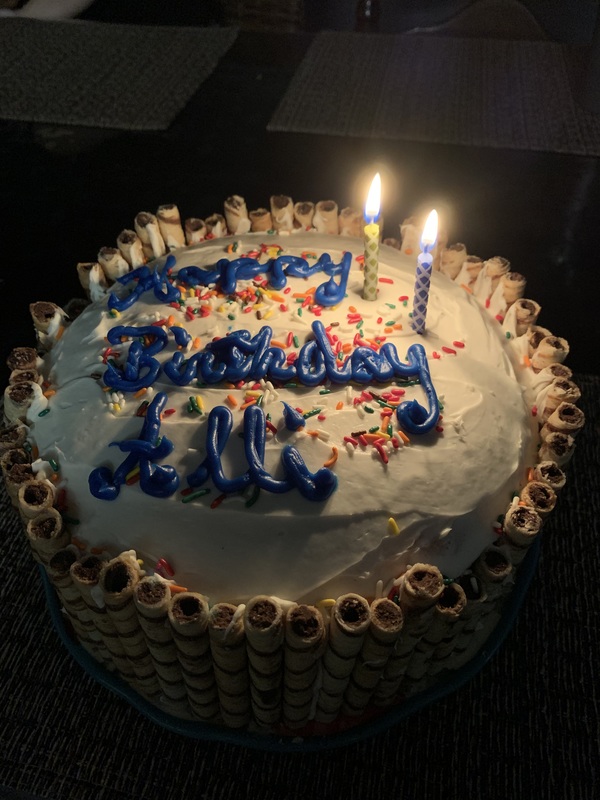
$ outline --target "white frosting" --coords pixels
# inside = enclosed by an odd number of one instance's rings
[[[94,375],[102,374],[107,332],[115,325],[146,324],[171,315],[205,346],[213,338],[244,328],[255,334],[265,323],[273,328],[273,340],[287,342],[291,330],[301,345],[312,336],[310,325],[317,317],[292,297],[328,279],[323,272],[309,279],[288,278],[287,287],[264,299],[259,320],[255,311],[243,313],[241,301],[216,296],[211,299],[212,314],[189,321],[182,312],[160,303],[150,291],[116,319],[107,314],[106,297],[92,304],[66,331],[46,359],[45,372],[56,392],[50,401],[51,413],[33,420],[32,433],[42,458],[58,459],[69,502],[69,516],[81,520],[76,534],[91,547],[102,547],[114,553],[133,548],[151,570],[158,558],[166,558],[175,571],[175,581],[216,601],[242,602],[259,593],[293,600],[316,601],[351,591],[373,598],[379,581],[386,587],[411,563],[433,563],[448,577],[458,577],[494,538],[493,523],[508,507],[512,494],[525,484],[527,467],[535,462],[536,429],[526,404],[523,384],[528,370],[518,364],[499,323],[466,291],[440,273],[433,274],[425,335],[414,334],[410,321],[416,259],[382,245],[379,273],[379,297],[375,303],[361,300],[363,278],[358,263],[353,260],[346,299],[336,308],[322,308],[322,324],[339,323],[332,331],[350,346],[358,330],[346,320],[351,306],[362,314],[364,338],[386,335],[403,360],[409,345],[420,341],[426,350],[433,382],[443,407],[443,431],[410,437],[410,443],[396,449],[387,444],[388,465],[373,446],[348,448],[343,437],[381,422],[378,404],[352,402],[369,388],[380,394],[391,387],[358,385],[282,388],[262,381],[263,408],[279,431],[267,436],[265,467],[279,477],[282,445],[295,444],[311,470],[317,470],[338,450],[333,467],[339,486],[326,502],[311,502],[294,490],[280,495],[262,491],[257,503],[247,508],[243,496],[228,496],[215,510],[209,506],[220,493],[213,485],[208,495],[184,504],[179,491],[188,487],[185,478],[205,458],[206,414],[215,406],[228,404],[227,395],[235,395],[234,428],[222,458],[227,476],[233,477],[247,468],[237,433],[241,430],[245,389],[177,387],[161,374],[153,389],[168,393],[167,409],[176,409],[162,420],[161,433],[174,443],[174,450],[164,461],[177,469],[181,482],[178,493],[165,500],[144,494],[138,484],[122,487],[116,501],[97,500],[88,489],[88,475],[100,464],[116,469],[126,455],[109,443],[138,437],[143,420],[134,414],[141,401],[151,399],[152,390],[141,397],[106,391]],[[210,241],[175,252],[176,267],[209,265],[278,240],[263,233],[242,236],[236,253],[225,254],[224,247],[233,240]],[[344,249],[361,254],[361,240],[305,233],[282,240],[288,253],[328,252],[337,264]],[[311,417],[302,432],[290,432],[284,427],[282,399],[306,412],[319,407],[325,418]],[[201,395],[205,413],[202,417],[186,411],[189,395]],[[408,387],[404,399],[417,399],[426,406],[421,386]],[[165,363],[177,349],[171,335],[168,346],[155,357]],[[119,363],[125,361],[129,344],[112,347],[122,352]],[[403,326],[384,334],[385,322]],[[199,301],[192,296],[185,302],[194,309]],[[400,531],[391,534],[390,516]],[[239,281],[238,291],[253,282]]]

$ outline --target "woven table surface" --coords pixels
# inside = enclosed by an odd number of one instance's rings
[[[235,41],[237,30],[232,28],[194,28],[96,23],[77,20],[45,21],[30,19],[0,18],[0,74],[3,78],[0,93],[0,118],[15,120],[130,130],[165,130],[198,88],[211,74],[221,58]]]
[[[577,101],[586,56],[581,48],[544,41],[520,41],[397,34],[364,35],[353,33],[322,32],[316,36],[267,127],[272,131],[403,140],[600,156],[600,116],[583,109]]]
[[[212,800],[241,797],[259,800],[302,800],[308,797],[354,800],[392,796],[400,798],[546,798],[590,800],[598,795],[599,702],[595,653],[600,630],[600,538],[598,534],[600,454],[599,376],[577,375],[588,424],[578,438],[566,488],[544,530],[539,566],[512,632],[489,664],[462,689],[373,737],[333,750],[297,754],[265,752],[221,742],[192,740],[163,730],[96,682],[69,657],[50,622],[38,570],[31,557],[16,517],[5,497],[0,512],[0,555],[2,564],[0,634],[0,797],[98,800],[202,798]]]

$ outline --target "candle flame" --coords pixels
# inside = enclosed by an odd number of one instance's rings
[[[427,248],[425,252],[435,244],[437,238],[438,228],[438,215],[435,209],[430,212],[430,213],[426,221],[421,238],[422,247]]]
[[[365,219],[369,220],[372,224],[379,216],[381,197],[381,181],[380,174],[377,172],[373,179],[369,190],[365,207]]]

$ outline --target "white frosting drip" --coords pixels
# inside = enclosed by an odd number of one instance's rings
[[[259,593],[299,601],[314,601],[352,591],[371,597],[417,561],[433,564],[450,577],[459,576],[494,538],[493,523],[509,504],[512,493],[525,484],[526,468],[535,462],[535,428],[523,394],[529,371],[521,365],[499,324],[463,288],[437,272],[433,274],[426,332],[421,337],[412,331],[410,317],[416,259],[382,245],[379,276],[393,283],[380,282],[377,303],[362,302],[362,273],[354,260],[345,299],[337,308],[324,308],[318,318],[349,345],[358,331],[346,318],[352,305],[362,313],[364,338],[386,335],[403,359],[410,344],[422,342],[427,352],[433,383],[443,403],[443,431],[412,437],[406,446],[386,449],[390,462],[386,465],[371,446],[347,451],[343,437],[381,422],[379,406],[372,415],[352,401],[367,389],[385,393],[389,385],[275,388],[270,381],[260,381],[264,404],[278,433],[267,437],[265,466],[278,477],[282,445],[294,443],[312,471],[321,467],[337,447],[337,491],[323,504],[305,500],[296,489],[281,495],[262,491],[259,500],[249,508],[241,496],[229,496],[215,510],[209,507],[218,490],[184,505],[179,492],[167,500],[148,496],[137,485],[123,486],[116,501],[101,501],[89,494],[88,475],[99,464],[116,468],[126,456],[110,443],[139,436],[142,420],[134,415],[142,399],[126,394],[116,415],[94,375],[102,374],[106,334],[114,325],[143,324],[171,315],[205,346],[213,337],[244,328],[255,334],[265,323],[273,327],[273,340],[286,342],[291,330],[302,344],[311,336],[310,325],[317,318],[292,297],[327,280],[323,273],[308,279],[288,278],[289,293],[277,292],[262,301],[260,321],[255,311],[244,313],[239,298],[212,297],[210,315],[187,320],[183,313],[159,303],[150,291],[116,319],[106,312],[106,299],[89,307],[73,322],[47,358],[46,371],[55,390],[49,415],[33,418],[32,434],[43,458],[49,451],[59,453],[61,476],[66,482],[71,514],[82,521],[78,535],[89,545],[116,553],[133,547],[150,569],[156,557],[165,557],[174,569],[177,583],[208,596],[211,601],[242,602]],[[234,428],[223,456],[225,474],[238,475],[247,468],[237,433],[241,430],[244,389],[177,387],[161,375],[154,388],[167,393],[172,414],[163,418],[161,432],[174,443],[174,452],[163,461],[175,467],[185,490],[185,477],[203,460],[207,412],[235,394]],[[211,241],[175,252],[177,267],[209,265],[224,257],[232,259],[270,239],[263,233],[243,236],[237,252],[226,256],[223,242]],[[344,248],[362,254],[358,239],[304,233],[286,241],[286,252],[328,252],[337,264]],[[319,408],[326,419],[310,418],[302,432],[289,432],[283,424],[281,400],[307,411]],[[189,395],[201,395],[205,416],[186,412]],[[170,359],[177,346],[170,335],[168,347],[156,356],[162,363]],[[413,385],[402,399],[423,401],[423,389]],[[392,516],[400,531],[394,536],[387,527]],[[403,327],[384,334],[386,321]],[[125,361],[128,345],[114,347]],[[191,297],[185,301],[194,308],[198,299]],[[239,281],[238,291],[252,282]],[[398,298],[411,297],[406,307]]]

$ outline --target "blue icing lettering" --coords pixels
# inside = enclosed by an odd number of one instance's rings
[[[112,442],[110,446],[116,446],[122,451],[129,454],[113,473],[108,467],[99,467],[90,473],[88,482],[91,494],[99,499],[108,500],[116,499],[129,474],[138,467],[140,471],[140,488],[144,493],[161,498],[168,497],[175,493],[179,486],[179,478],[174,468],[169,465],[159,465],[154,462],[168,456],[174,449],[173,443],[166,437],[160,437],[160,415],[167,401],[167,394],[158,392],[147,408],[139,439]]]
[[[266,434],[265,415],[259,406],[249,406],[244,413],[244,447],[248,468],[243,474],[233,478],[227,478],[224,473],[221,458],[232,430],[233,420],[231,411],[223,406],[217,406],[209,413],[206,443],[206,456],[198,468],[187,477],[188,483],[191,487],[199,487],[211,478],[218,490],[225,493],[240,492],[252,484],[273,493],[283,493],[297,488],[305,498],[314,501],[324,501],[332,494],[337,485],[337,478],[333,472],[327,468],[321,468],[314,473],[309,470],[297,449],[288,445],[283,448],[281,458],[285,476],[284,479],[275,479],[264,467]]]

